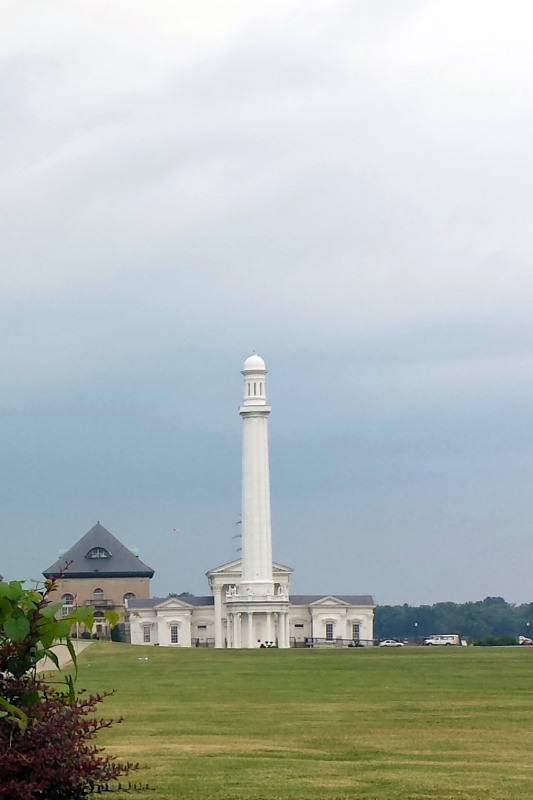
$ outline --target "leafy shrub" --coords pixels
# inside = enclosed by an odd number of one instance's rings
[[[123,626],[117,624],[111,628],[111,640],[114,642],[125,642],[125,637],[124,633]]]
[[[112,791],[116,788],[147,789],[129,783],[127,787],[117,786],[117,779],[140,767],[134,763],[118,763],[114,757],[105,754],[93,741],[98,731],[111,726],[114,722],[94,717],[96,707],[110,692],[87,697],[83,690],[76,692],[72,675],[67,675],[58,688],[39,678],[37,672],[39,660],[46,655],[59,667],[57,656],[52,647],[60,642],[66,645],[76,668],[76,655],[69,634],[72,625],[80,623],[91,629],[95,621],[92,607],[75,608],[66,618],[55,619],[63,604],[49,604],[49,594],[58,587],[56,581],[47,581],[41,589],[25,589],[22,582],[13,581],[8,584],[0,581],[0,800],[80,800],[95,792]],[[116,612],[105,612],[109,621],[113,626],[119,621]]]
[[[516,637],[511,635],[504,635],[500,636],[488,636],[482,639],[480,639],[474,642],[474,646],[512,646],[518,644]]]

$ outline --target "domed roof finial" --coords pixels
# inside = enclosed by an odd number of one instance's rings
[[[258,355],[254,351],[253,355],[249,356],[245,361],[243,367],[243,373],[252,372],[266,372],[266,368],[264,360]]]

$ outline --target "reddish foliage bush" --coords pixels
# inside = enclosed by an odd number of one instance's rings
[[[58,665],[57,657],[51,648],[59,641],[66,643],[75,665],[76,656],[69,637],[70,625],[81,623],[90,628],[94,622],[93,609],[89,607],[77,608],[65,618],[56,618],[62,603],[50,605],[49,594],[58,587],[56,581],[47,581],[41,589],[26,589],[22,582],[12,581],[8,584],[0,581],[0,800],[82,800],[91,794],[131,788],[135,790],[150,788],[130,784],[121,786],[117,779],[140,767],[131,763],[119,763],[94,742],[97,732],[111,726],[113,721],[95,717],[97,705],[111,692],[90,696],[83,690],[76,693],[72,676],[66,675],[61,691],[39,678],[37,672],[39,660],[46,655]]]
[[[26,677],[16,679],[4,676],[0,681],[1,695],[23,708],[28,718],[27,728],[23,729],[4,718],[0,719],[0,799],[5,800],[79,800],[92,793],[113,790],[118,779],[132,770],[139,769],[139,765],[118,763],[113,756],[103,754],[103,749],[93,742],[98,731],[111,726],[113,722],[95,716],[97,706],[110,692],[94,696],[87,696],[84,690],[79,692],[72,703],[66,694],[41,681]],[[141,788],[130,784],[130,788]]]

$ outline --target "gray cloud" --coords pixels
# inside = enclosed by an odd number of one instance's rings
[[[148,5],[144,0],[80,7],[60,1],[7,6],[3,33],[0,228],[0,359],[4,444],[0,462],[4,515],[0,571],[9,577],[34,576],[98,519],[156,568],[155,591],[205,591],[204,570],[235,555],[234,524],[239,514],[240,426],[240,362],[254,348],[267,359],[272,415],[272,469],[276,557],[294,566],[296,591],[374,592],[381,602],[427,602],[501,594],[514,601],[531,600],[523,558],[531,525],[529,502],[532,324],[531,147],[532,119],[529,6],[526,2],[373,3],[243,2]],[[14,535],[25,554],[7,544]]]

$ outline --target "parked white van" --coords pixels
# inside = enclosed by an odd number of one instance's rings
[[[424,640],[424,644],[428,646],[445,646],[460,645],[461,641],[459,635],[455,634],[448,635],[433,635]]]

